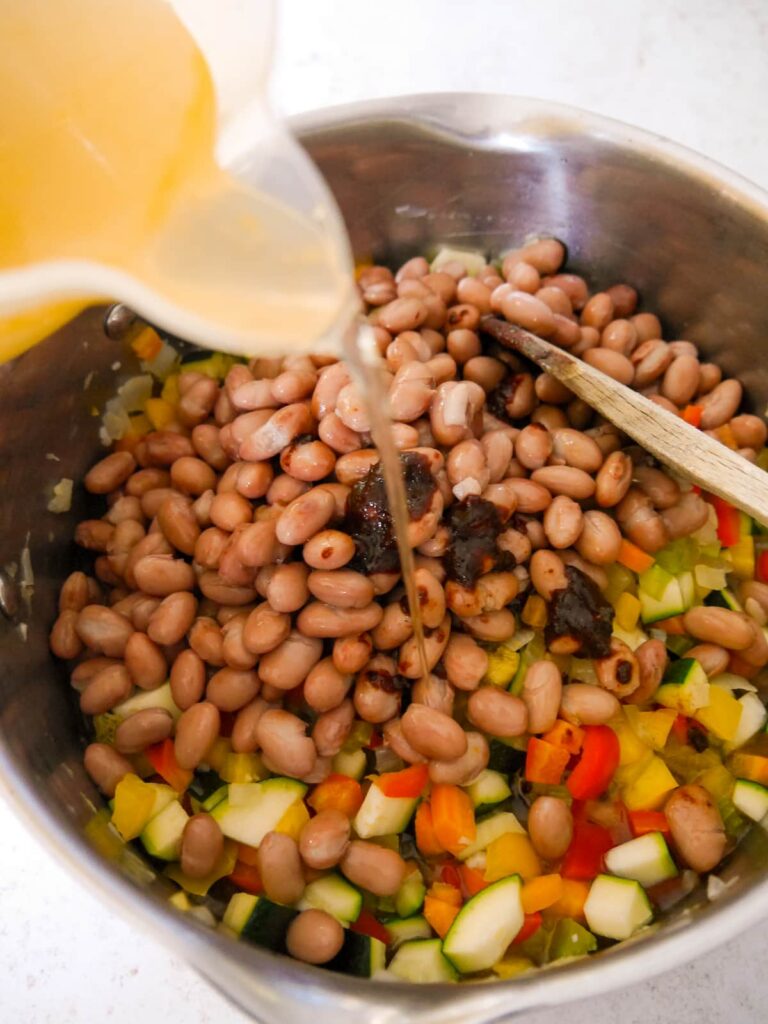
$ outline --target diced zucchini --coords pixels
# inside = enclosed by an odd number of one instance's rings
[[[743,612],[743,607],[732,591],[728,588],[711,592],[704,600],[704,605],[720,607],[739,612]]]
[[[427,939],[432,937],[432,930],[425,918],[421,915],[414,915],[409,917],[398,917],[385,919],[383,923],[390,936],[389,949],[396,950],[402,943],[417,939]]]
[[[597,940],[593,934],[576,921],[570,918],[563,918],[558,920],[552,935],[549,946],[548,959],[553,960],[587,955],[597,949]]]
[[[502,958],[505,951],[521,928],[524,918],[521,896],[522,883],[519,875],[511,875],[490,885],[467,901],[459,912],[445,937],[443,944],[443,953],[460,973],[472,973],[489,969]]]
[[[647,624],[680,614],[685,610],[685,603],[679,580],[656,563],[639,577],[638,594],[641,604],[641,618],[643,623]]]
[[[463,848],[457,856],[460,861],[467,861],[475,854],[486,849],[489,844],[506,833],[519,833],[526,834],[513,812],[498,812],[478,822],[476,832],[476,838],[474,842]]]
[[[299,908],[306,909],[311,907],[325,911],[346,926],[357,919],[362,908],[362,893],[339,874],[329,874],[309,883],[306,887]]]
[[[441,940],[435,938],[421,938],[404,942],[397,950],[388,968],[389,973],[404,980],[417,983],[453,982],[458,980],[457,971],[443,953]]]
[[[298,910],[274,903],[265,897],[255,896],[245,893],[236,893],[230,900],[222,921],[223,925],[244,940],[280,952],[285,951],[285,937],[290,923],[297,916]]]
[[[768,788],[750,780],[738,779],[734,786],[731,799],[738,810],[754,821],[761,822],[768,816]]]
[[[661,882],[676,876],[678,872],[663,836],[660,832],[650,832],[612,848],[605,855],[605,865],[609,872],[620,877],[637,881],[646,889]]]
[[[149,854],[163,860],[173,861],[179,859],[183,832],[189,816],[178,801],[174,800],[170,803],[146,825],[140,836],[142,843]]]
[[[682,602],[682,612],[687,611],[693,607],[696,601],[696,589],[694,576],[692,572],[686,571],[678,574],[676,578],[680,587]]]
[[[347,931],[345,935],[343,946],[338,955],[325,965],[329,969],[360,977],[370,977],[385,968],[386,945],[378,939],[369,936]]]
[[[219,824],[225,836],[257,848],[265,835],[274,830],[288,809],[298,800],[302,799],[307,790],[306,785],[293,779],[277,777],[256,783],[230,784],[227,798],[212,809],[211,814]]]
[[[702,667],[696,659],[682,658],[670,665],[661,684],[653,698],[660,704],[690,716],[700,708],[706,707],[710,702],[710,685]]]
[[[334,773],[345,775],[357,780],[361,779],[366,771],[367,763],[367,757],[364,749],[359,748],[351,751],[347,751],[343,749],[333,758],[332,769]]]
[[[223,790],[223,796],[226,796],[226,787],[223,781],[216,771],[209,771],[197,770],[187,791],[189,795],[199,801],[202,806],[213,794]]]
[[[504,775],[491,769],[485,769],[474,781],[465,787],[476,809],[490,807],[503,801],[511,796],[511,790]]]
[[[210,812],[227,798],[229,786],[223,785],[211,793],[203,802],[201,806],[204,811]]]
[[[442,246],[437,252],[431,263],[430,268],[433,273],[440,271],[445,265],[457,261],[465,267],[468,276],[476,276],[486,264],[485,256],[476,250],[465,250],[446,246]]]
[[[157,708],[168,711],[177,720],[183,712],[174,702],[171,694],[170,683],[168,682],[154,690],[140,691],[115,707],[111,713],[119,722],[141,710]]]
[[[627,939],[643,926],[652,920],[653,914],[647,895],[638,881],[601,874],[595,878],[584,906],[584,913],[590,930],[598,935],[617,940]]]
[[[389,797],[374,783],[369,788],[353,823],[354,830],[361,839],[400,833],[404,831],[414,812],[419,798],[403,797]]]
[[[419,868],[414,864],[413,869],[407,873],[394,899],[395,910],[401,918],[406,918],[417,913],[423,905],[426,889],[423,877]]]

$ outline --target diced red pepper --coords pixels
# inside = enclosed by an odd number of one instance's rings
[[[254,895],[258,895],[264,891],[264,889],[259,872],[257,867],[238,860],[235,865],[235,869],[228,877],[230,881],[240,889]]]
[[[428,765],[425,763],[413,765],[398,772],[385,773],[374,779],[374,783],[387,797],[401,797],[414,798],[420,796],[426,787],[429,780]]]
[[[756,562],[756,579],[761,582],[768,583],[768,550],[764,550],[758,554]]]
[[[585,736],[579,761],[571,773],[566,784],[574,799],[580,800],[595,799],[607,789],[619,764],[620,754],[620,747],[617,735],[610,727],[603,725],[584,726]]]
[[[389,932],[386,928],[370,911],[363,909],[357,919],[349,925],[350,930],[359,934],[378,939],[386,944],[391,943],[391,937]]]
[[[483,872],[462,863],[459,869],[462,883],[462,889],[467,899],[475,895],[487,887],[490,883],[486,881]]]
[[[371,734],[370,738],[367,744],[367,749],[375,749],[383,745],[383,738],[381,734],[374,729]]]
[[[573,838],[564,858],[560,871],[562,877],[575,880],[590,881],[601,872],[604,854],[614,845],[609,831],[600,826],[581,819],[575,815]]]
[[[631,830],[634,837],[638,837],[651,832],[655,832],[670,833],[669,825],[666,817],[664,813],[660,811],[647,810],[629,811],[628,816]]]
[[[723,546],[728,547],[734,546],[739,542],[741,534],[740,525],[740,515],[739,510],[724,499],[714,495],[708,495],[707,499],[713,506],[717,515],[717,536]]]
[[[681,415],[684,420],[691,425],[697,428],[701,427],[701,423],[703,412],[703,408],[701,405],[689,404],[683,410]]]
[[[521,944],[536,933],[542,924],[542,915],[539,911],[532,914],[525,915],[523,924],[520,930],[512,941],[512,944]]]
[[[678,714],[672,724],[671,731],[677,741],[682,744],[687,744],[688,740],[689,719],[681,714]]]
[[[555,785],[559,785],[564,771],[568,764],[571,756],[567,749],[552,744],[536,737],[530,737],[526,751],[525,778],[528,782]]]
[[[191,783],[193,776],[193,772],[181,768],[176,759],[173,740],[169,738],[146,749],[144,753],[156,772],[175,790],[179,793],[183,793]]]
[[[458,865],[452,862],[446,862],[440,869],[440,881],[459,889],[461,888],[461,876]]]

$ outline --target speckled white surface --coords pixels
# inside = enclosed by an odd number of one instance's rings
[[[309,0],[284,0],[274,92],[283,110],[292,113],[322,105],[396,93],[466,89],[536,95],[619,117],[688,144],[768,187],[768,150],[764,99],[768,92],[768,4],[763,0],[611,0],[538,0],[394,0],[376,5],[355,0],[316,3]],[[158,944],[100,905],[96,896],[65,872],[0,802],[0,964],[0,1021],[24,1024],[137,1024],[244,1024],[246,1018]],[[526,1016],[529,1024],[609,1024],[658,1024],[758,1024],[766,1019],[768,977],[764,969],[766,925],[693,964],[611,996]]]

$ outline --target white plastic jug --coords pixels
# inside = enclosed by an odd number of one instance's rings
[[[316,169],[269,108],[267,94],[273,37],[273,0],[26,0],[0,0],[0,361],[13,356],[46,335],[89,302],[118,299],[173,333],[216,348],[247,355],[335,347],[357,310],[348,240],[336,205]]]

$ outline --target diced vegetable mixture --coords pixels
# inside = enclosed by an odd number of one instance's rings
[[[344,362],[303,356],[239,361],[220,355],[180,357],[147,326],[132,341],[146,371],[112,401],[103,431],[115,448],[84,477],[96,514],[77,526],[75,540],[93,557],[92,572],[74,571],[64,583],[50,647],[65,663],[95,737],[84,753],[86,769],[110,803],[88,827],[92,840],[114,858],[136,843],[167,878],[176,907],[251,943],[358,976],[388,975],[417,982],[514,975],[629,938],[690,892],[768,812],[768,738],[764,700],[768,654],[768,537],[739,510],[675,477],[551,377],[482,336],[482,317],[492,312],[544,336],[763,466],[768,465],[764,420],[739,411],[743,390],[685,340],[663,341],[661,324],[626,283],[593,292],[584,278],[563,270],[564,246],[543,238],[490,263],[478,254],[442,250],[432,263],[415,257],[394,273],[382,266],[360,266],[358,283],[389,377],[390,413],[404,472],[429,675],[423,677],[364,399]]]

